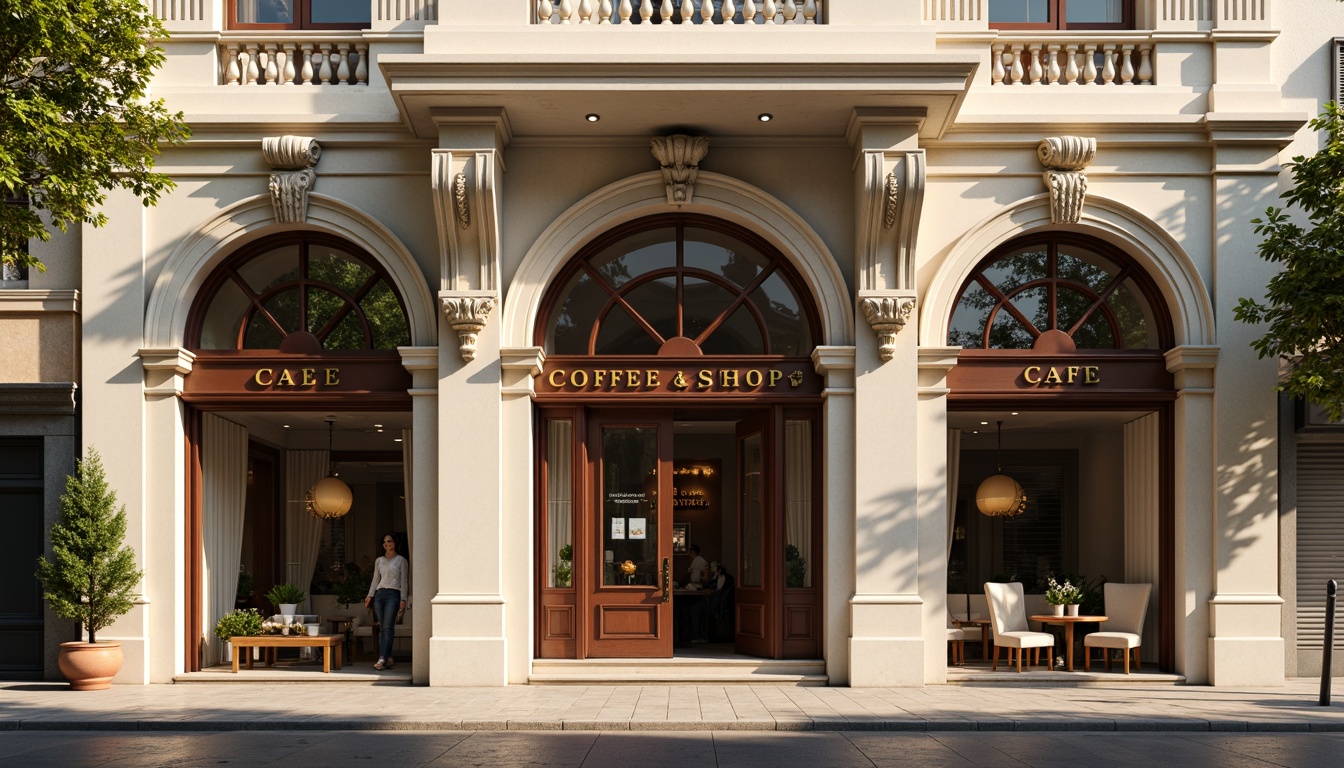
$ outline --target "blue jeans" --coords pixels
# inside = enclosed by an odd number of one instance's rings
[[[390,659],[392,655],[396,617],[401,599],[400,590],[385,588],[380,588],[375,593],[373,600],[374,616],[380,625],[379,644],[379,659]]]

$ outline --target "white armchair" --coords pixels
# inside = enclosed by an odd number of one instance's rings
[[[948,614],[947,635],[947,639],[950,645],[952,662],[954,666],[963,666],[965,662],[965,654],[964,650],[965,636],[965,631],[959,627],[951,615],[950,610]]]
[[[1140,645],[1144,622],[1151,591],[1151,583],[1125,584],[1107,582],[1102,586],[1107,617],[1106,630],[1089,634],[1084,637],[1085,670],[1090,671],[1091,648],[1102,648],[1106,669],[1110,672],[1111,660],[1110,649],[1120,649],[1124,657],[1124,674],[1130,674],[1130,656],[1132,650],[1135,666],[1141,672]]]
[[[1039,664],[1039,649],[1046,648],[1046,668],[1053,664],[1054,635],[1048,633],[1029,631],[1026,616],[1024,591],[1021,583],[985,583],[984,588],[990,615],[995,647],[993,668],[996,672],[1000,648],[1009,647],[1009,664],[1013,661],[1013,651],[1016,650],[1017,672],[1022,672],[1022,651],[1027,648],[1033,649],[1034,663]]]

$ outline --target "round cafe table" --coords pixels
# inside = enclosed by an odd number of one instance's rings
[[[1074,624],[1087,622],[1100,623],[1108,620],[1107,616],[1088,615],[1074,616],[1057,616],[1050,614],[1048,615],[1032,615],[1029,619],[1046,624],[1062,624],[1065,629],[1065,637],[1067,668],[1071,673],[1074,669],[1073,652]]]

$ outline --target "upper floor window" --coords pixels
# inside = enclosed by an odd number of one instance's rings
[[[312,233],[297,233],[269,239],[243,249],[218,268],[205,283],[188,322],[188,346],[193,349],[216,350],[276,350],[295,333],[304,340],[286,345],[309,350],[314,338],[324,351],[391,350],[410,343],[409,325],[403,303],[387,275],[373,259],[359,249],[336,238]]]
[[[991,27],[1001,29],[1128,29],[1134,26],[1134,0],[989,0],[989,21]]]
[[[371,24],[371,0],[229,0],[230,28],[255,29],[367,29]]]
[[[770,245],[749,232],[719,220],[701,216],[677,215],[646,218],[593,241],[556,280],[546,304],[548,321],[538,330],[538,341],[552,355],[684,355],[691,354],[804,356],[811,353],[815,326],[814,313],[791,266]]]
[[[1161,297],[1144,271],[1123,254],[1093,240],[1055,233],[1021,238],[998,248],[980,264],[961,290],[950,325],[948,343],[971,349],[1032,349],[1047,333],[1058,340],[1067,334],[1076,349],[1165,350],[1172,347],[1170,325]]]

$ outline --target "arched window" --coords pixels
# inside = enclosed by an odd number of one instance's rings
[[[324,351],[391,350],[411,342],[405,307],[387,275],[372,257],[353,245],[333,237],[312,233],[296,233],[263,240],[234,254],[212,274],[203,287],[188,324],[188,347],[203,350],[279,350],[287,337],[298,334],[307,340],[299,346],[311,352],[313,337]]]
[[[722,221],[702,216],[675,215],[645,218],[604,236],[587,246],[554,282],[559,288],[548,295],[546,321],[538,327],[537,342],[554,355],[754,355],[807,356],[811,351],[817,320],[796,275],[784,257],[757,236]]]
[[[1122,253],[1102,243],[1074,236],[1055,233],[1023,237],[1002,246],[981,262],[961,290],[950,326],[947,343],[968,348],[999,349],[1031,349],[1039,346],[1042,339],[1053,339],[1052,346],[1093,350],[1166,350],[1172,346],[1169,317],[1154,285],[1142,269]]]

